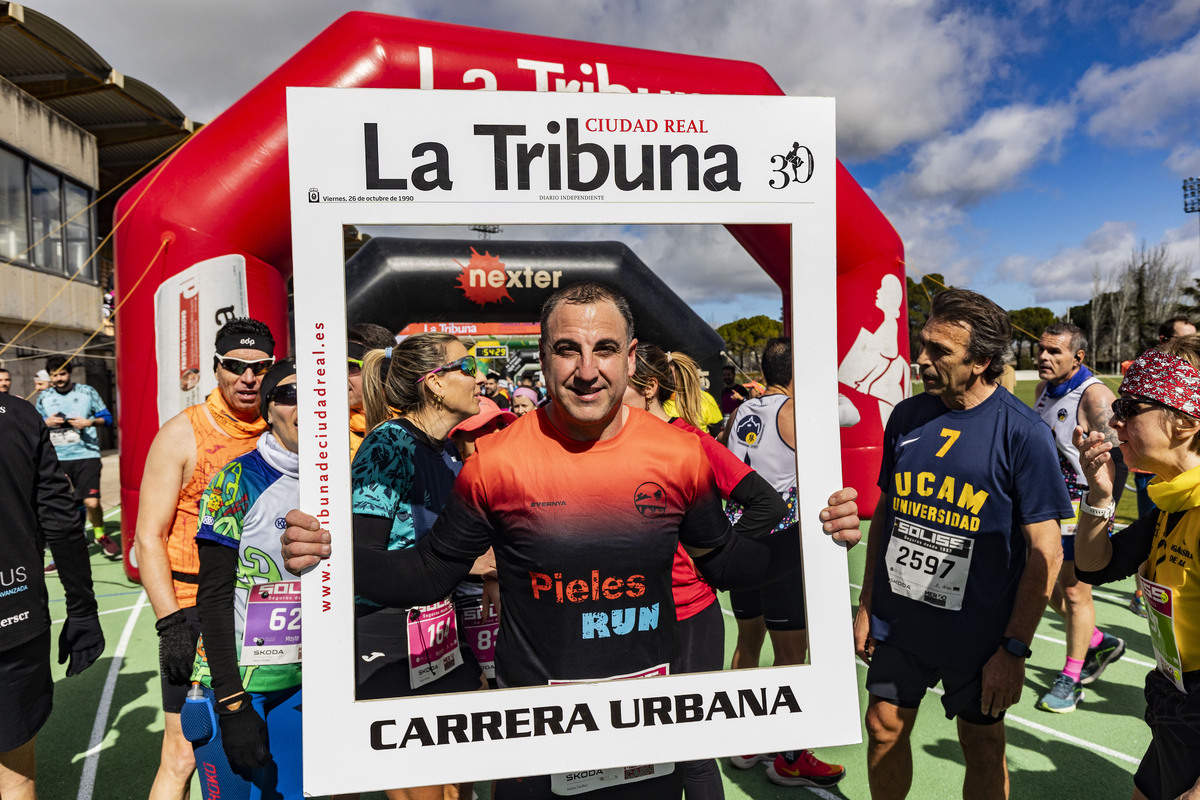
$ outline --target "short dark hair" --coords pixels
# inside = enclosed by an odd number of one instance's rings
[[[227,336],[252,335],[256,337],[264,337],[274,341],[274,337],[266,324],[256,319],[245,317],[233,318],[226,322],[217,332],[214,338],[214,349],[220,340]]]
[[[1069,337],[1069,346],[1072,354],[1081,351],[1086,353],[1088,344],[1086,336],[1081,328],[1068,322],[1055,322],[1044,329],[1043,334],[1056,337],[1065,335]]]
[[[967,326],[969,330],[968,352],[973,362],[978,364],[990,358],[990,363],[981,376],[987,383],[994,384],[1002,373],[1006,354],[1011,350],[1012,326],[1007,313],[994,302],[979,293],[964,289],[952,288],[937,294],[933,297],[928,321],[955,323]]]
[[[625,343],[628,344],[634,337],[634,319],[627,300],[620,294],[606,286],[592,281],[584,281],[567,286],[552,295],[542,305],[540,323],[543,343],[547,342],[546,335],[549,317],[561,305],[591,305],[607,301],[614,305],[624,320],[626,329]]]
[[[792,349],[790,337],[776,337],[769,340],[764,348],[761,361],[765,383],[769,385],[786,386],[791,382],[793,377],[792,362]]]
[[[62,354],[58,354],[47,357],[45,369],[51,375],[58,371],[65,370],[69,373],[73,367],[72,362],[72,356]]]
[[[1158,328],[1158,337],[1160,342],[1168,341],[1175,338],[1175,327],[1177,323],[1195,326],[1186,316],[1174,316],[1160,324]]]
[[[396,344],[394,334],[384,326],[372,323],[358,323],[347,328],[347,343],[357,343],[364,346],[365,350],[378,349],[383,349]]]

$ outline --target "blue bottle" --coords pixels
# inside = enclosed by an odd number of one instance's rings
[[[207,691],[198,683],[194,682],[188,692],[181,714],[181,726],[185,738],[192,743],[200,782],[202,797],[207,800],[249,800],[252,785],[232,771],[224,752],[219,725],[215,711],[211,690]]]

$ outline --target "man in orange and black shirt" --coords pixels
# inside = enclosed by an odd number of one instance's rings
[[[793,569],[800,552],[796,528],[755,541],[732,535],[700,439],[621,402],[635,362],[632,315],[624,298],[597,284],[580,283],[560,291],[547,300],[542,313],[542,366],[553,402],[481,442],[477,454],[465,463],[449,502],[428,536],[406,551],[354,550],[356,592],[384,605],[407,608],[447,593],[489,546],[494,548],[501,588],[501,630],[496,651],[496,674],[500,686],[520,686],[672,672],[677,658],[670,570],[677,542],[682,542],[712,584],[755,585],[771,578],[771,569]],[[329,538],[312,517],[293,510],[283,538],[287,569],[297,573],[330,554]],[[681,796],[682,770],[587,793],[588,799],[657,800]],[[853,544],[859,537],[853,492],[840,492],[822,513],[826,531]],[[495,800],[553,798],[551,775],[496,781]]]
[[[199,519],[198,502],[212,475],[235,458],[252,450],[266,426],[259,412],[259,390],[262,376],[273,366],[275,342],[267,326],[258,320],[243,318],[230,320],[216,333],[214,367],[218,385],[204,401],[169,419],[156,435],[147,456],[141,487],[135,541],[136,564],[157,619],[165,728],[159,767],[150,794],[151,800],[172,800],[186,797],[194,767],[193,747],[183,736],[180,715],[188,687],[199,633],[199,620],[195,609],[199,566],[196,537]]]

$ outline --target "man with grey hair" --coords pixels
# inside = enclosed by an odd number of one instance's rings
[[[912,783],[911,731],[926,690],[940,680],[945,691],[941,701],[947,718],[957,718],[957,734],[965,757],[964,798],[1006,798],[1009,789],[1003,716],[1019,699],[1031,640],[1049,597],[1061,559],[1058,520],[1071,510],[1049,431],[1029,408],[997,384],[1013,334],[1007,313],[982,295],[959,288],[937,294],[922,332],[919,364],[925,392],[898,403],[886,426],[879,485],[883,492],[871,523],[862,589],[854,622],[855,650],[869,665],[867,679],[868,780],[873,799],[906,797]]]
[[[1096,680],[1108,665],[1123,656],[1126,645],[1120,638],[1102,633],[1095,625],[1095,612],[1090,585],[1079,581],[1075,574],[1074,535],[1081,511],[1093,514],[1082,500],[1087,490],[1087,481],[1079,464],[1079,453],[1071,438],[1076,426],[1081,426],[1085,434],[1099,431],[1113,445],[1115,455],[1107,467],[1116,487],[1115,496],[1119,499],[1127,472],[1121,459],[1116,434],[1108,424],[1114,393],[1084,365],[1087,341],[1082,329],[1070,323],[1058,322],[1047,327],[1040,336],[1037,361],[1040,383],[1036,391],[1035,410],[1051,429],[1055,439],[1061,471],[1072,501],[1072,514],[1061,521],[1063,561],[1049,605],[1064,619],[1066,638],[1066,659],[1063,669],[1036,705],[1039,709],[1056,713],[1071,713],[1083,698],[1083,686]]]

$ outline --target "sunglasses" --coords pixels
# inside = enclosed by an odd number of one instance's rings
[[[466,376],[475,377],[480,371],[480,366],[479,361],[474,355],[468,355],[434,369],[418,380],[418,383],[430,376],[445,371],[452,371],[459,368]]]
[[[348,376],[355,376],[361,374],[363,366],[362,360],[352,358],[348,358]]]
[[[248,369],[252,370],[255,376],[262,376],[270,370],[276,361],[273,357],[258,360],[248,361],[216,355],[213,363],[232,373],[240,376]]]
[[[1119,397],[1111,405],[1112,415],[1110,421],[1124,422],[1142,413],[1158,408],[1171,408],[1163,403],[1145,399]]]
[[[297,383],[276,386],[268,395],[268,401],[283,406],[293,406],[297,405]]]

